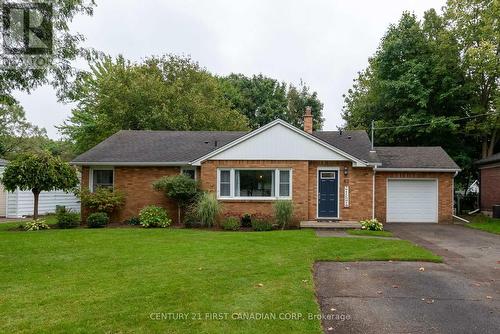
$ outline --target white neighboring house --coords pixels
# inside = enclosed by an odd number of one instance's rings
[[[0,217],[13,218],[21,218],[25,216],[29,216],[33,214],[34,199],[32,191],[23,191],[17,190],[13,192],[7,192],[0,182]],[[55,212],[57,206],[59,205],[71,209],[76,212],[80,212],[80,203],[78,198],[71,193],[67,193],[57,190],[59,191],[41,192],[39,199],[39,214],[42,215]],[[6,160],[0,159],[0,176],[2,175],[7,162]]]

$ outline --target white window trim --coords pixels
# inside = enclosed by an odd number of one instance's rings
[[[185,167],[181,167],[180,170],[180,174],[183,175],[183,171],[186,170],[194,170],[194,180],[198,180],[198,172],[196,167],[193,167],[187,166]]]
[[[115,179],[115,171],[114,167],[104,166],[103,167],[99,166],[100,167],[93,167],[89,168],[89,188],[90,192],[94,192],[93,188],[93,174],[94,170],[112,170],[113,172],[113,184],[112,189],[114,189]]]
[[[290,168],[217,168],[217,199],[224,200],[231,200],[254,201],[265,201],[286,200],[290,200],[294,197],[292,196],[293,190],[293,170]],[[263,197],[235,196],[235,170],[270,170],[274,171],[274,190],[275,196]],[[230,171],[230,196],[220,196],[220,175],[221,171]],[[289,180],[289,196],[278,196],[275,194],[279,194],[280,181],[279,176],[279,171],[288,171],[290,179]]]

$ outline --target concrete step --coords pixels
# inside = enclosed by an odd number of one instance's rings
[[[327,229],[359,229],[361,228],[361,224],[359,222],[355,221],[303,221],[299,224],[301,228]]]

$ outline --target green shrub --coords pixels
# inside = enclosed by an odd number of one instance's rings
[[[210,227],[215,225],[218,217],[222,210],[222,205],[216,198],[215,194],[211,193],[203,193],[199,198],[196,204],[194,209],[197,217],[204,227],[205,226]]]
[[[292,201],[288,200],[279,200],[274,203],[274,212],[276,221],[279,227],[283,229],[288,226],[289,226],[292,221],[293,217],[293,205]]]
[[[28,231],[32,231],[45,230],[50,229],[49,224],[48,226],[45,222],[45,220],[39,219],[25,223],[23,226],[24,230]]]
[[[198,228],[202,227],[202,225],[197,216],[196,211],[196,206],[192,205],[186,212],[185,214],[183,223],[186,228]]]
[[[134,225],[132,226],[140,225],[140,221],[139,217],[134,216],[130,218],[125,221],[126,224],[129,225]]]
[[[224,220],[221,225],[222,229],[226,230],[235,231],[239,230],[240,228],[240,222],[238,218],[233,217],[229,217]]]
[[[122,192],[111,190],[113,189],[102,188],[98,188],[95,192],[91,192],[87,189],[84,189],[77,193],[81,201],[81,204],[88,209],[93,212],[104,212],[110,214],[115,210],[120,207],[124,204],[125,196]]]
[[[273,228],[273,224],[270,222],[266,220],[257,219],[252,221],[252,226],[253,230],[258,231],[271,231]]]
[[[377,221],[379,220],[376,219],[368,219],[370,220],[366,220],[360,221],[361,225],[361,229],[363,230],[382,231],[383,229],[383,224]]]
[[[246,213],[241,218],[241,226],[244,227],[252,227],[252,218],[250,214]]]
[[[158,180],[153,183],[153,188],[157,191],[163,192],[166,197],[173,200],[177,203],[178,209],[178,222],[181,223],[181,213],[182,209],[188,206],[195,201],[199,193],[199,187],[198,182],[185,175],[181,174],[182,175],[177,175],[164,177]]]
[[[87,223],[88,227],[93,228],[98,228],[103,227],[108,224],[109,220],[109,219],[108,215],[104,212],[97,212],[89,215],[87,219]]]
[[[59,228],[65,229],[77,227],[80,225],[80,215],[77,213],[70,210],[63,206],[58,206],[56,209],[56,217],[57,223]]]
[[[167,213],[166,210],[157,206],[151,205],[145,207],[140,211],[139,218],[140,223],[143,227],[147,228],[162,227],[162,228],[170,226],[172,222]]]

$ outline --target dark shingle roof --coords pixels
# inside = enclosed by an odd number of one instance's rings
[[[313,135],[331,145],[336,147],[349,154],[359,159],[369,162],[378,163],[379,159],[376,153],[370,153],[371,147],[371,142],[365,130],[350,130],[348,131],[326,131],[317,131],[313,132]]]
[[[75,158],[72,162],[77,163],[93,162],[104,163],[124,163],[128,162],[135,163],[153,163],[158,162],[183,163],[190,162],[205,155],[218,148],[248,133],[248,132],[214,131],[140,131],[124,130],[115,134],[88,151]],[[371,162],[379,162],[375,154],[370,154],[370,142],[365,131],[343,131],[342,135],[337,131],[317,131],[312,134],[323,141],[359,159]],[[217,146],[214,145],[217,140]]]
[[[203,131],[139,131],[123,130],[113,135],[91,149],[75,158],[72,163],[85,162],[122,162],[120,163],[128,162],[137,163],[148,162],[152,163],[171,162],[189,162],[206,154],[246,134],[245,132]]]
[[[382,163],[381,168],[422,168],[445,169],[459,169],[459,167],[441,147],[376,147],[377,154]]]
[[[500,162],[500,153],[496,153],[498,154],[493,154],[492,156],[479,160],[475,162],[478,165],[483,165],[487,164]]]

